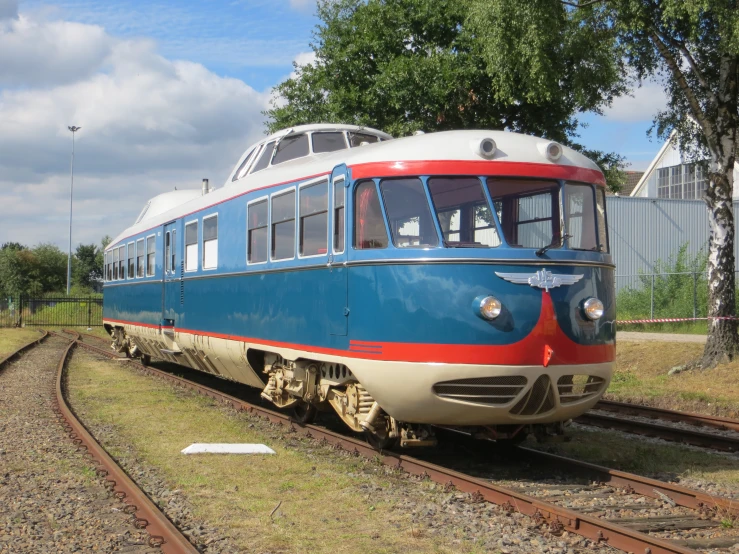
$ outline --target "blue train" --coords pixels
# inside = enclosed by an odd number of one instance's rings
[[[223,187],[172,191],[150,199],[135,222],[114,239],[105,252],[104,324],[118,349],[147,363],[156,357],[260,388],[264,398],[282,408],[291,407],[301,421],[308,422],[321,410],[334,410],[351,429],[364,433],[377,447],[432,445],[434,426],[460,428],[494,440],[517,441],[531,431],[541,436],[562,432],[562,423],[591,408],[609,385],[615,354],[614,264],[609,251],[604,177],[595,164],[580,154],[549,140],[507,132],[457,131],[422,134],[396,139],[377,130],[347,125],[309,125],[287,129],[268,136],[246,150]]]

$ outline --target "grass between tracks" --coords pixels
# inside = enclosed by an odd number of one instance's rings
[[[606,398],[621,401],[646,404],[665,408],[733,417],[739,417],[739,360],[707,370],[692,370],[668,376],[668,371],[672,368],[698,358],[702,355],[704,345],[696,343],[656,342],[622,342],[618,343],[615,370]]]
[[[40,333],[35,329],[24,328],[18,329],[12,328],[14,329],[0,329],[0,359],[1,359],[23,345],[34,339],[39,337]]]
[[[440,552],[479,551],[476,546],[453,536],[424,536],[413,524],[408,510],[397,509],[397,503],[384,494],[374,498],[378,486],[395,494],[398,501],[407,502],[415,489],[434,495],[434,485],[428,481],[412,482],[393,474],[375,461],[335,454],[313,441],[299,438],[252,416],[228,411],[205,398],[174,389],[164,383],[109,362],[101,362],[79,352],[70,364],[69,388],[73,405],[84,421],[113,427],[116,438],[112,444],[102,443],[115,457],[121,454],[121,445],[126,445],[145,463],[156,468],[172,487],[185,493],[197,518],[223,529],[245,552],[284,552]],[[276,451],[275,456],[183,455],[179,451],[194,442],[265,443]]]

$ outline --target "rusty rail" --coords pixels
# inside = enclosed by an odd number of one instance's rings
[[[105,484],[122,503],[126,504],[124,512],[133,516],[135,527],[146,530],[149,535],[149,546],[158,547],[166,554],[195,554],[199,551],[188,540],[169,520],[124,471],[106,452],[77,418],[66,400],[64,380],[66,363],[70,353],[76,344],[81,344],[79,333],[74,332],[77,336],[66,348],[58,364],[56,384],[56,406],[55,411],[60,422],[78,448],[86,452],[97,466],[97,475],[105,480]]]
[[[32,340],[18,348],[14,351],[4,357],[0,359],[0,370],[10,361],[25,351],[40,343],[49,337],[49,333],[45,331],[41,331],[42,334],[39,337]]]
[[[503,506],[507,510],[520,512],[548,524],[553,534],[568,531],[628,552],[656,554],[696,554],[696,551],[671,541],[648,535],[593,516],[576,512],[492,483],[405,455],[386,451],[379,452],[363,441],[342,435],[314,425],[301,425],[289,416],[239,399],[224,393],[153,368],[135,364],[139,370],[179,386],[185,387],[229,405],[236,409],[262,417],[307,436],[326,442],[354,454],[380,460],[385,464],[415,475],[427,477],[442,485],[452,485],[461,491],[473,494],[478,498]],[[585,471],[598,475],[602,480],[652,498],[660,498],[660,493],[668,496],[678,505],[700,510],[722,509],[739,514],[739,508],[733,506],[730,500],[714,497],[675,485],[591,464],[521,448],[529,457],[568,466],[570,470]],[[81,342],[82,347],[112,358],[120,358],[112,352]]]
[[[710,427],[723,430],[730,430],[739,431],[739,420],[724,417],[685,412],[621,402],[605,400],[601,400],[596,404],[595,409],[626,415],[631,415],[668,421],[687,423],[693,425],[705,427]]]

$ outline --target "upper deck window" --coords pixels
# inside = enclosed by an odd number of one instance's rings
[[[149,201],[142,210],[136,220],[136,223],[139,223],[145,216],[151,204],[151,201]]]
[[[233,175],[232,182],[240,179],[246,175],[249,165],[253,157],[257,151],[259,147],[257,146],[250,151],[244,159],[237,170]]]
[[[355,190],[354,246],[357,249],[367,249],[386,248],[388,244],[388,239],[379,199],[374,181],[368,180],[358,184]]]
[[[487,185],[506,240],[511,247],[540,248],[551,245],[556,248],[561,247],[561,236],[559,206],[559,183],[551,181],[491,177],[487,179]]]
[[[480,180],[475,177],[431,177],[427,182],[446,247],[498,247],[501,243],[493,217]]]
[[[273,152],[274,151],[275,141],[270,141],[265,147],[256,163],[252,168],[251,173],[255,173],[267,167],[271,161]]]
[[[344,133],[339,131],[333,132],[316,132],[312,133],[313,153],[321,153],[332,152],[348,148],[345,140]]]
[[[435,247],[438,243],[438,238],[431,215],[423,185],[419,178],[404,178],[402,179],[384,179],[380,184],[388,220],[392,234],[393,242],[396,247]]]
[[[300,135],[290,136],[284,138],[277,144],[275,153],[271,165],[275,165],[309,155],[309,138],[305,133]]]
[[[379,142],[380,140],[378,136],[366,133],[353,132],[349,132],[348,136],[351,147],[358,147],[362,145],[362,143],[367,143],[369,144]]]

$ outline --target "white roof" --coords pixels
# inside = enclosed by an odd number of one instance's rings
[[[247,176],[235,182],[230,186],[221,188],[201,197],[200,190],[191,191],[193,198],[129,227],[113,240],[111,247],[124,238],[248,192],[265,186],[289,182],[330,173],[334,167],[343,163],[350,167],[355,165],[377,162],[444,161],[478,161],[485,160],[478,152],[477,147],[483,138],[493,138],[497,147],[494,157],[487,163],[506,162],[525,162],[539,164],[574,166],[600,171],[599,167],[588,158],[568,147],[562,147],[562,155],[555,163],[545,156],[545,149],[551,140],[511,132],[480,130],[466,130],[430,133],[375,143],[359,147],[295,159]],[[329,126],[323,128],[345,128],[350,126]],[[304,126],[315,130],[320,126]]]

